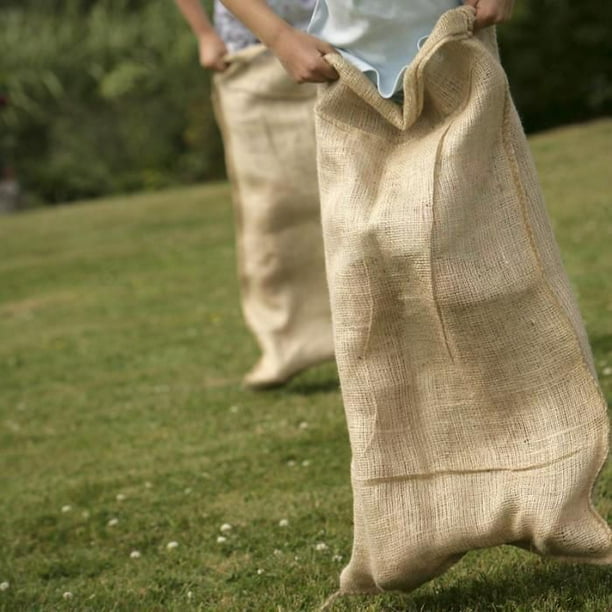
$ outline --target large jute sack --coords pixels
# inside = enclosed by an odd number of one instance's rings
[[[472,35],[473,9],[462,7],[444,14],[404,76],[404,106],[382,99],[368,79],[339,55],[327,56],[340,74],[340,81],[322,88],[316,115],[323,224],[336,351],[352,451],[352,481],[354,497],[354,543],[352,559],[341,575],[341,592],[409,590],[444,571],[468,550],[509,543],[552,557],[604,564],[612,561],[611,530],[591,505],[592,487],[607,455],[608,427],[605,402],[598,386],[585,331],[567,280],[547,215],[528,146],[510,95],[491,29]]]
[[[278,381],[314,363],[333,356],[330,307],[326,282],[317,177],[313,109],[316,98],[316,86],[299,86],[291,81],[276,58],[260,44],[248,48],[229,57],[230,68],[215,77],[213,98],[216,115],[224,139],[227,167],[233,189],[238,263],[243,313],[260,346],[263,357],[246,382],[253,384]]]

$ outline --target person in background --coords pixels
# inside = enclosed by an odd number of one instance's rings
[[[243,314],[261,349],[261,358],[244,379],[245,386],[254,389],[265,389],[281,385],[306,368],[334,357],[328,294],[326,284],[316,169],[313,108],[316,92],[314,87],[300,87],[291,81],[276,58],[218,1],[214,3],[214,27],[199,0],[176,0],[176,4],[198,40],[200,64],[213,72],[213,98],[215,113],[223,138],[228,174],[232,185],[236,226],[237,253]],[[308,26],[315,0],[272,0],[269,5],[281,19],[299,29]]]

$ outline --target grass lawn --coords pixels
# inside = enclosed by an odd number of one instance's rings
[[[339,572],[349,556],[351,544],[351,493],[349,483],[349,450],[335,368],[331,363],[305,373],[283,390],[264,393],[244,392],[240,387],[241,376],[253,363],[258,352],[241,319],[236,281],[231,211],[227,184],[218,184],[37,211],[0,220],[0,581],[10,585],[0,592],[0,610],[256,610],[278,612],[316,609],[336,587]],[[580,300],[603,385],[609,398],[612,392],[612,226],[611,159],[612,121],[602,121],[536,136],[531,140],[566,263]],[[408,596],[392,594],[372,599],[352,598],[334,605],[336,611],[612,610],[612,575],[604,568],[556,564],[508,547],[471,553],[450,572]],[[606,468],[596,489],[596,503],[603,515],[612,516],[612,469]]]

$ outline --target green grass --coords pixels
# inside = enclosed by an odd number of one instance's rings
[[[241,319],[236,281],[229,189],[224,183],[188,189],[70,206],[0,219],[0,580],[11,583],[0,595],[1,610],[233,610],[292,611],[316,609],[336,587],[339,572],[351,553],[351,501],[348,446],[335,368],[330,364],[309,371],[281,390],[265,393],[244,392],[239,380],[256,358],[257,350]],[[609,397],[612,391],[612,207],[610,187],[612,120],[537,135],[532,141],[555,226],[592,340],[601,381]],[[372,599],[354,598],[338,602],[334,611],[440,610],[603,611],[612,609],[610,572],[602,568],[555,564],[508,547],[471,553],[449,573],[407,596],[392,594]],[[603,514],[612,515],[612,470],[606,469],[597,488],[597,506]],[[224,522],[234,527],[217,543]]]

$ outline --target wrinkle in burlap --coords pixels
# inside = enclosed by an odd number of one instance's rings
[[[287,376],[309,365],[333,356],[330,307],[326,283],[317,177],[313,106],[316,98],[316,86],[301,87],[291,81],[276,58],[260,44],[229,56],[229,69],[215,77],[213,98],[217,119],[222,131],[228,171],[233,189],[238,263],[243,313],[261,348],[262,358],[250,382],[282,380]]]
[[[322,90],[316,112],[322,216],[338,365],[352,449],[352,480],[354,496],[354,545],[352,559],[341,575],[341,592],[363,592],[394,589],[409,590],[442,572],[470,550],[512,542],[544,555],[597,563],[612,562],[611,530],[593,508],[589,496],[607,454],[608,432],[606,408],[596,380],[586,335],[554,240],[525,136],[512,102],[491,29],[472,36],[473,10],[464,7],[445,13],[404,76],[404,106],[382,98],[367,78],[338,55],[327,56],[342,78]]]

